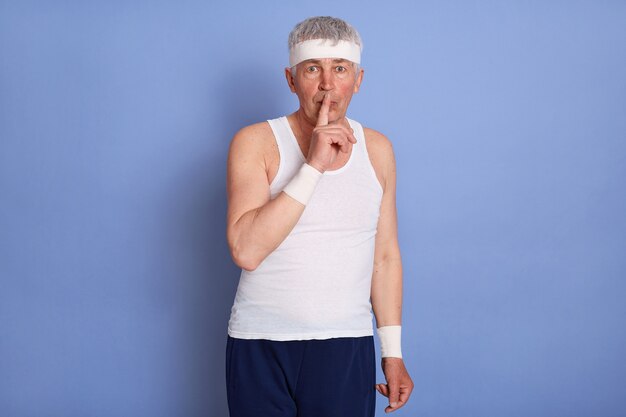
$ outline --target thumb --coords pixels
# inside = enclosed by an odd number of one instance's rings
[[[326,93],[324,96],[318,115],[317,126],[324,126],[328,124],[328,116],[330,104],[330,93]]]

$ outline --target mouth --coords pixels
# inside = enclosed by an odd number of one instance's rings
[[[334,105],[336,106],[338,103],[339,102],[331,100],[330,104],[331,106]],[[319,100],[321,101],[317,101],[316,104],[321,105],[323,101],[324,100]]]

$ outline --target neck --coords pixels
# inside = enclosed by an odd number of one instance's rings
[[[296,123],[295,123],[297,130],[296,134],[300,135],[299,139],[302,139],[304,143],[309,143],[313,131],[316,125],[316,121],[312,121],[308,119],[301,106],[293,115]]]

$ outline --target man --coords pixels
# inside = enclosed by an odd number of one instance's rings
[[[345,116],[353,94],[359,91],[364,71],[360,67],[361,39],[357,31],[342,19],[315,16],[297,24],[289,36],[290,66],[284,70],[287,83],[300,102],[297,112],[243,128],[233,138],[229,150],[227,183],[228,197],[227,236],[232,258],[242,270],[229,322],[226,352],[226,375],[228,403],[231,417],[332,417],[373,417],[375,413],[375,389],[390,400],[385,412],[395,411],[406,403],[414,386],[403,362],[400,346],[402,294],[402,267],[398,242],[395,200],[395,162],[391,143],[384,135]],[[375,384],[375,358],[371,311],[375,314],[386,384]]]

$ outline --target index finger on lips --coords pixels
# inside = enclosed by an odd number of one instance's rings
[[[328,116],[330,105],[330,94],[326,93],[323,98],[321,106],[319,111],[318,118],[316,126],[324,126],[328,124]]]

